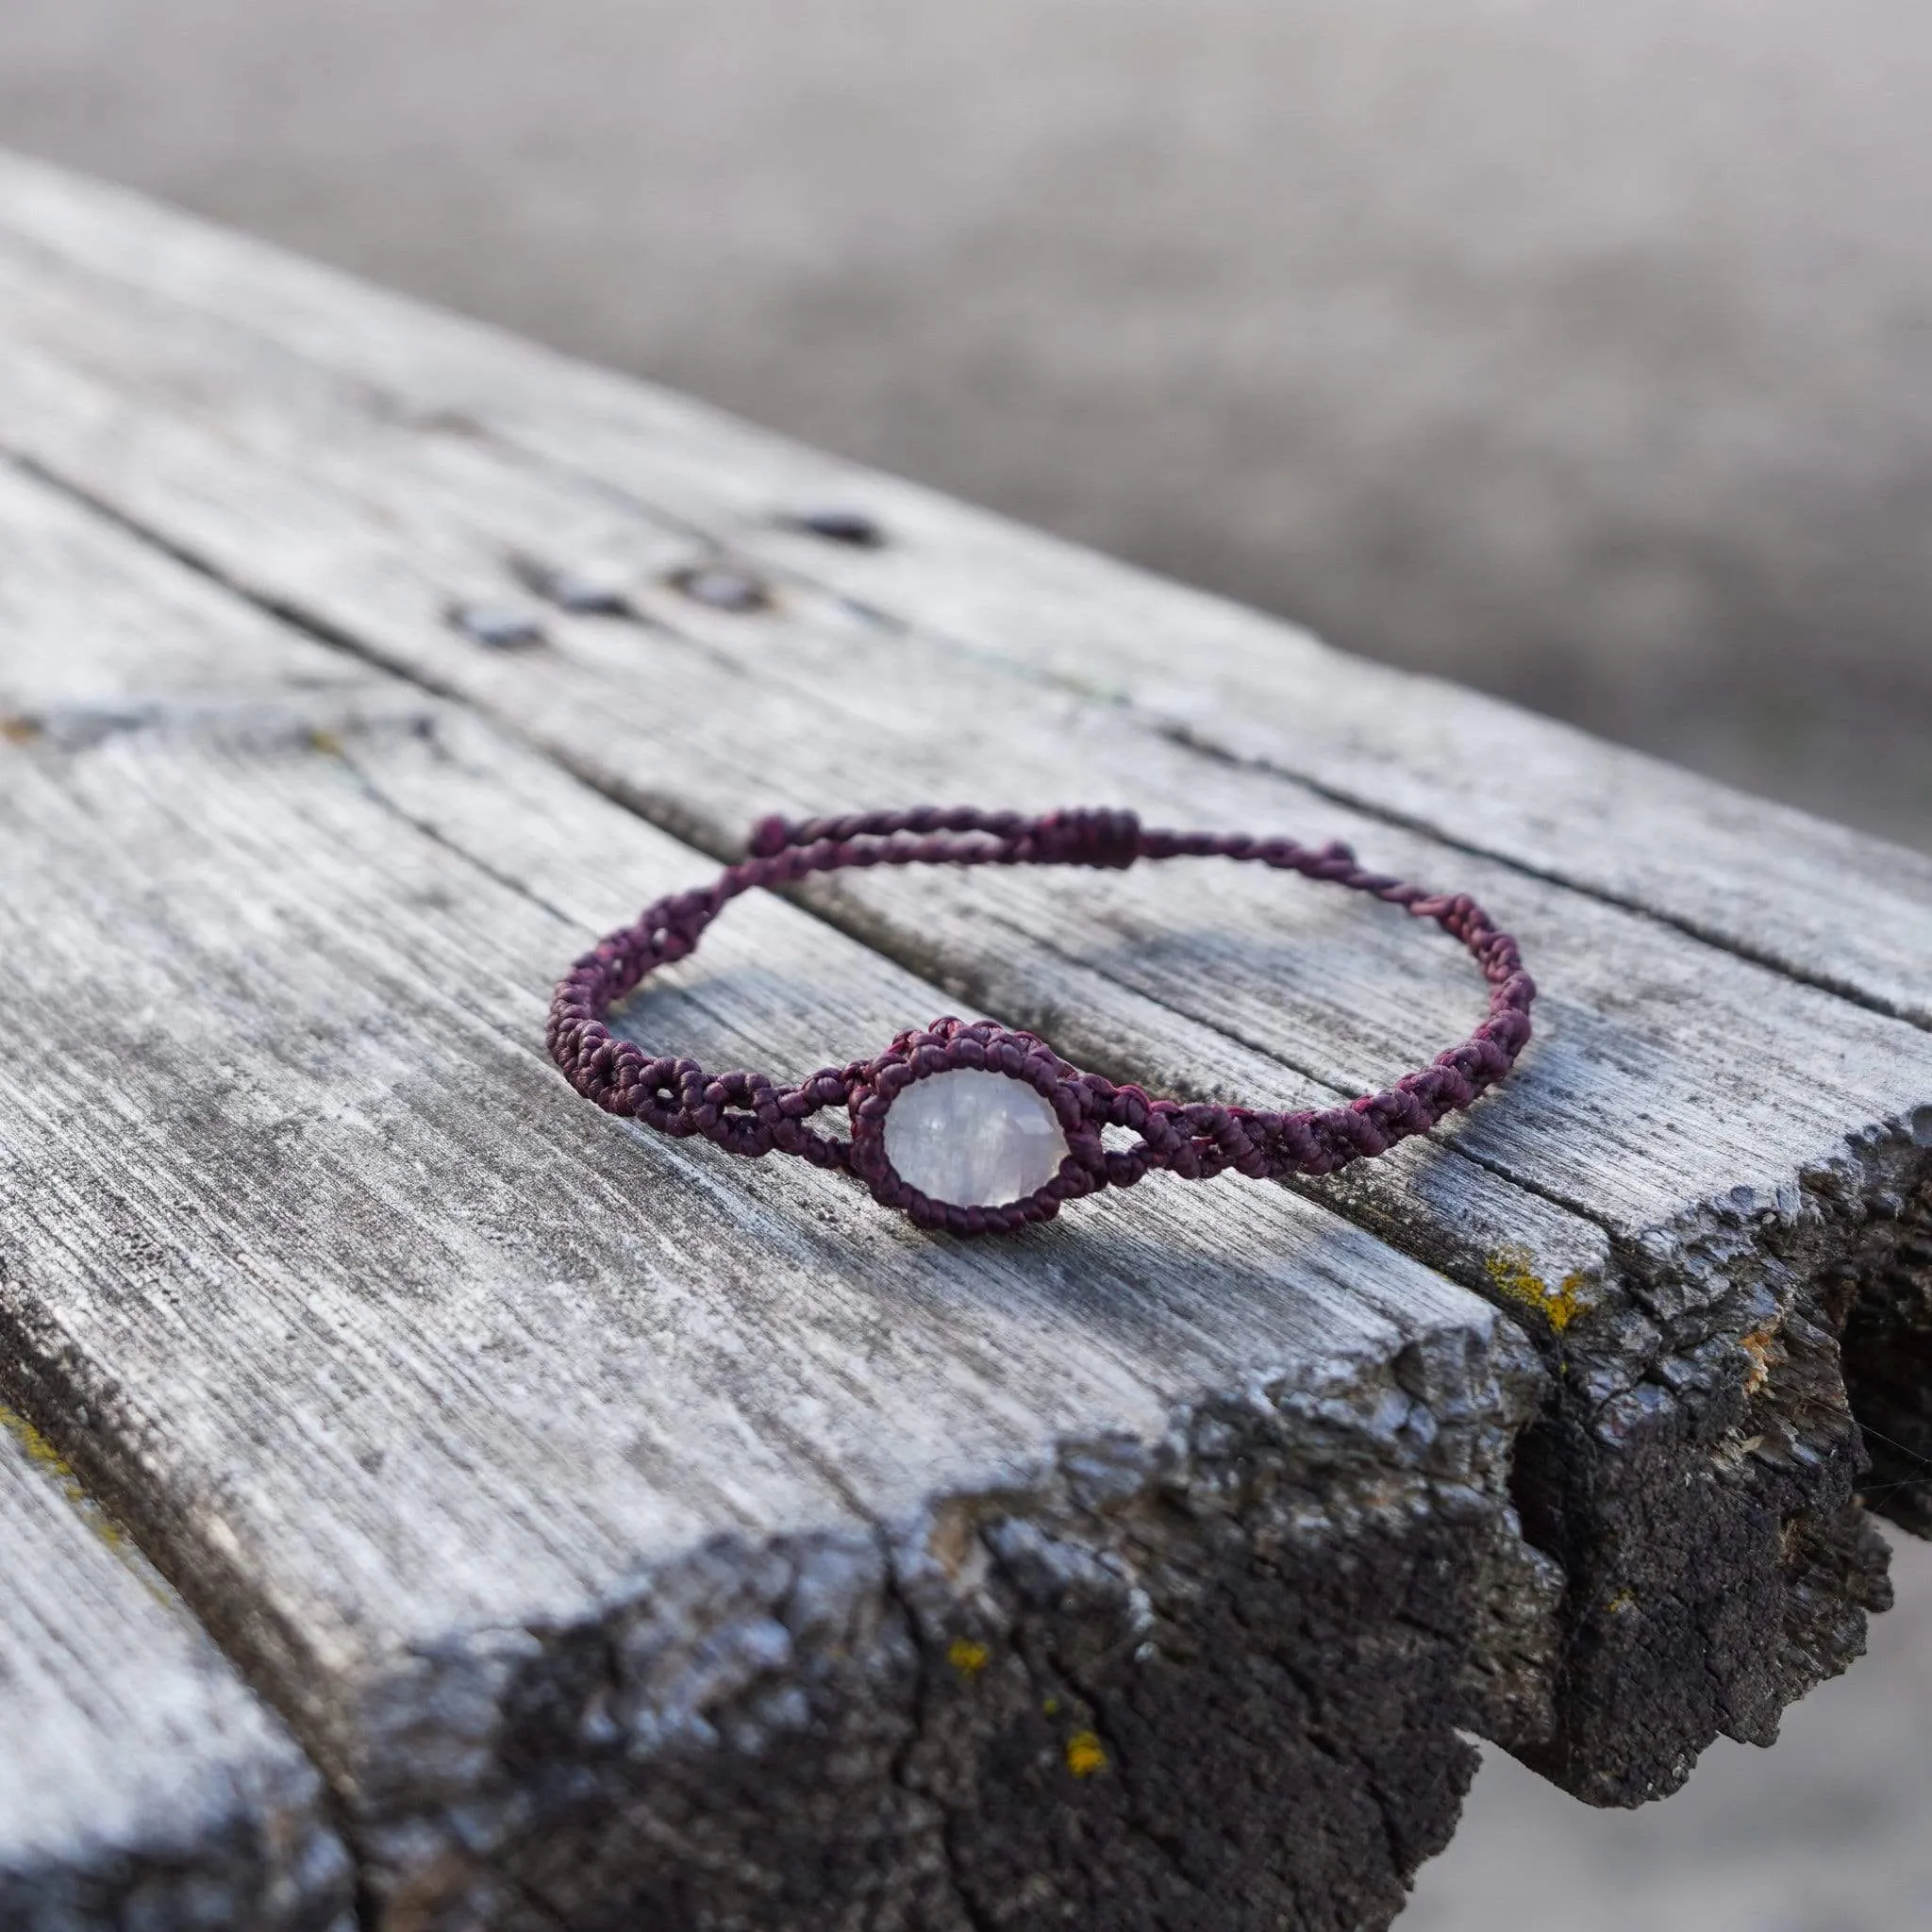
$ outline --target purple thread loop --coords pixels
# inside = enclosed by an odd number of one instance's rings
[[[1465,1108],[1507,1072],[1529,1040],[1536,988],[1515,944],[1467,894],[1440,894],[1364,869],[1340,841],[1310,848],[1286,839],[1142,828],[1131,810],[1077,808],[1039,815],[926,807],[791,822],[773,814],[753,827],[746,858],[708,886],[667,896],[581,957],[555,991],[546,1036],[551,1055],[577,1091],[602,1108],[678,1139],[700,1135],[742,1158],[782,1152],[865,1178],[876,1197],[925,1227],[965,1234],[1004,1231],[1054,1216],[1061,1203],[1107,1187],[1132,1187],[1152,1171],[1202,1180],[1231,1171],[1257,1179],[1326,1174],[1432,1129],[1448,1113]],[[653,970],[689,956],[710,922],[739,893],[842,868],[919,863],[1074,865],[1109,869],[1183,856],[1258,863],[1369,894],[1439,924],[1471,952],[1491,988],[1488,1016],[1471,1037],[1386,1090],[1331,1108],[1286,1113],[1163,1099],[1078,1070],[1034,1035],[950,1018],[900,1035],[882,1057],[819,1071],[788,1089],[755,1072],[708,1073],[690,1058],[653,1057],[611,1034],[604,1016]],[[894,1097],[914,1080],[955,1070],[994,1071],[1034,1085],[1058,1115],[1071,1149],[1056,1178],[1024,1200],[991,1208],[931,1202],[894,1174],[884,1153],[883,1122]],[[842,1108],[852,1116],[852,1139],[832,1138],[807,1124],[820,1111]],[[1109,1125],[1139,1136],[1129,1149],[1105,1148],[1099,1136]]]

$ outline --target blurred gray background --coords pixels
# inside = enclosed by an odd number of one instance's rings
[[[1932,8],[1920,0],[0,0],[0,141],[116,177],[389,282],[703,395],[758,420],[1304,620],[1352,649],[1460,677],[1768,792],[1932,848]],[[1871,1662],[1796,1709],[1774,1753],[1719,1746],[1681,1798],[1632,1816],[1591,1814],[1501,1758],[1483,1774],[1458,1842],[1425,1873],[1406,1924],[1420,1932],[1912,1932],[1932,1923],[1932,1550],[1900,1551],[1901,1608],[1879,1625]]]
[[[699,393],[762,421],[1303,619],[1354,649],[1462,677],[1747,784],[1926,845],[1932,831],[1932,9],[1922,0],[0,0],[0,140],[117,176],[385,280]]]

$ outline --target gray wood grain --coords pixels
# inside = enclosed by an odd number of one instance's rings
[[[1793,937],[1801,880],[1811,904],[1890,876],[1890,856],[1827,828],[1774,840],[1740,873],[1740,806],[1709,786],[1671,793],[1675,834],[1658,852],[1709,851],[1764,914],[1679,918],[1668,866],[1637,910],[1590,855],[1620,831],[1648,768],[1489,706],[1480,770],[1511,775],[1579,762],[1616,778],[1564,806],[1563,869],[1438,808],[1359,810],[1276,757],[1237,756],[1236,735],[1279,709],[1287,675],[1256,659],[1258,617],[1176,630],[1174,592],[956,513],[964,561],[935,558],[932,533],[852,558],[889,558],[920,594],[843,577],[845,549],[814,542],[811,574],[765,568],[755,609],[691,595],[691,576],[747,535],[718,477],[740,460],[759,490],[777,491],[775,446],[549,358],[174,222],[140,221],[105,202],[102,223],[129,244],[111,264],[33,216],[0,262],[8,439],[33,462],[254,596],[356,652],[491,708],[612,794],[712,851],[729,850],[752,814],[937,794],[1035,804],[1110,798],[1171,819],[1349,837],[1379,865],[1474,891],[1521,934],[1545,987],[1543,1037],[1500,1105],[1321,1196],[1505,1305],[1544,1316],[1569,1400],[1538,1443],[1543,1542],[1565,1553],[1574,1591],[1563,1735],[1542,1762],[1589,1796],[1624,1800],[1671,1788],[1718,1732],[1768,1741],[1784,1702],[1857,1654],[1884,1558],[1849,1498],[1860,1462],[1835,1348],[1848,1305],[1888,1323],[1889,1343],[1860,1353],[1860,1384],[1903,1356],[1923,1382],[1874,1209],[1922,1191],[1932,1046],[1856,945],[1825,973]],[[1459,962],[1370,908],[1180,869],[1144,881],[877,879],[818,892],[811,902],[858,935],[1108,1070],[1180,1091],[1291,1103],[1380,1082],[1464,1033],[1476,1005]],[[432,407],[454,370],[491,375],[491,408],[530,410],[552,392],[572,449]],[[1164,648],[1225,740],[1134,694],[1127,615]],[[560,610],[530,590],[531,565],[608,585],[628,617]],[[1008,577],[1036,617],[997,639],[959,597]],[[1440,711],[1424,689],[1384,682],[1379,707],[1434,743]],[[1917,900],[1887,924],[1895,879],[1859,901],[1857,933],[1916,934]],[[1932,1428],[1892,1387],[1881,1429],[1919,1454]],[[27,176],[26,204],[64,206],[92,196]],[[1092,656],[1054,657],[1092,612]],[[1677,1498],[1669,1536],[1648,1533],[1658,1496]],[[511,618],[533,633],[523,648],[491,648]],[[756,541],[773,558],[804,543],[768,529]]]
[[[18,1416],[0,1408],[0,1921],[12,1932],[67,1932],[92,1925],[171,1932],[246,1924],[271,1932],[350,1932],[351,1862],[328,1823],[321,1781],[279,1723],[258,1703],[139,1554],[82,1495],[47,1443]]]
[[[457,436],[484,431],[564,470],[596,478],[710,535],[958,644],[1077,688],[1097,689],[1220,749],[1304,777],[1341,796],[1667,919],[1716,942],[1927,1025],[1932,1019],[1932,859],[1718,785],[1475,692],[1346,656],[1295,627],[759,430],[684,397],[579,363],[37,162],[10,158],[0,173],[0,225],[48,300],[68,270],[94,273],[129,300],[141,295],[243,326],[360,380],[403,418]],[[827,507],[871,511],[892,541],[877,550],[830,546],[788,529],[786,517]]]
[[[1171,1924],[1386,1924],[1416,1862],[1445,1838],[1471,1759],[1457,1725],[1523,1741],[1548,1725],[1556,1575],[1517,1533],[1507,1473],[1545,1384],[1529,1348],[1490,1307],[1320,1207],[1274,1190],[1164,1191],[990,1248],[930,1241],[801,1162],[740,1163],[637,1131],[579,1103],[541,1052],[548,982],[587,940],[707,861],[477,719],[309,641],[25,476],[1,472],[0,996],[18,1024],[0,1046],[1,1361],[8,1385],[280,1707],[333,1783],[378,1924],[399,1926]],[[877,1044],[946,996],[795,906],[746,903],[634,1024],[711,1056],[796,1072]]]

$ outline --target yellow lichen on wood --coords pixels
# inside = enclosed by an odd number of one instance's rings
[[[1073,1734],[1065,1745],[1065,1759],[1069,1772],[1077,1778],[1089,1777],[1108,1768],[1108,1757],[1097,1735],[1089,1729]]]
[[[19,1444],[30,1463],[53,1479],[95,1532],[113,1548],[121,1550],[125,1542],[122,1534],[85,1490],[75,1471],[44,1434],[26,1418],[0,1403],[0,1428]]]
[[[1746,1395],[1756,1395],[1770,1379],[1774,1352],[1777,1340],[1774,1330],[1766,1328],[1755,1331],[1741,1338],[1739,1345],[1751,1363],[1744,1385]]]
[[[987,1667],[991,1654],[986,1644],[961,1638],[953,1641],[948,1649],[947,1656],[949,1662],[956,1672],[966,1677],[975,1676]]]
[[[1562,1333],[1586,1306],[1586,1277],[1574,1272],[1565,1276],[1559,1286],[1553,1287],[1534,1271],[1534,1254],[1526,1247],[1509,1244],[1486,1256],[1485,1272],[1493,1288],[1510,1300],[1539,1312],[1556,1333]]]
[[[77,1496],[82,1494],[77,1476],[71,1466],[51,1442],[30,1421],[4,1405],[0,1405],[0,1427],[15,1440],[32,1463],[52,1474]]]

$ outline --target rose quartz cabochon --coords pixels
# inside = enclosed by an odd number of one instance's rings
[[[885,1151],[902,1180],[935,1201],[964,1207],[1002,1205],[1027,1196],[1056,1177],[1069,1145],[1050,1102],[1032,1086],[1001,1074],[958,1068],[928,1075],[907,1088],[893,1103],[884,1124]]]

